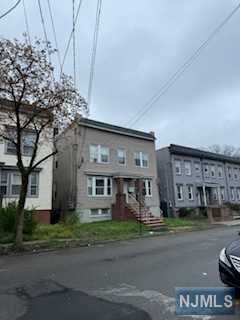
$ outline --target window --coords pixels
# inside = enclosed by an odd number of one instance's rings
[[[102,209],[91,209],[90,213],[92,217],[93,216],[108,215],[110,213],[110,209],[108,208],[104,208]]]
[[[192,185],[188,185],[187,187],[188,195],[188,199],[192,201],[194,200],[193,190],[193,186]]]
[[[109,163],[109,158],[110,158],[109,154],[110,154],[109,148],[101,145],[90,145],[90,162],[99,163]]]
[[[4,196],[16,197],[19,196],[21,188],[22,181],[21,180],[21,175],[19,172],[15,171],[10,171],[2,170],[1,172],[0,187],[0,193]],[[35,172],[30,175],[29,180],[27,197],[34,197],[38,196],[39,188],[39,172]]]
[[[177,198],[179,201],[183,201],[183,185],[178,184],[177,187]]]
[[[189,161],[184,161],[185,172],[185,176],[186,175],[190,176],[191,174],[191,162]]]
[[[179,160],[175,160],[175,171],[177,175],[181,175],[181,161]]]
[[[117,153],[118,164],[122,165],[126,165],[126,150],[124,149],[119,149],[118,148]]]
[[[34,133],[30,132],[25,132],[22,136],[22,154],[25,156],[30,156],[33,154],[35,138],[36,137]],[[6,153],[9,154],[16,155],[16,147],[14,143],[10,141],[6,141]],[[14,136],[13,137],[14,139]]]
[[[230,180],[232,177],[232,168],[230,167],[228,167],[228,176]]]
[[[152,197],[152,180],[150,179],[146,179],[145,181],[144,179],[143,188],[143,195],[147,197]]]
[[[220,189],[221,199],[223,201],[225,201],[225,187],[221,187]]]
[[[16,172],[11,174],[11,192],[10,190],[12,196],[18,195],[20,194],[21,186],[21,177],[20,173]]]
[[[218,176],[219,178],[223,178],[223,167],[219,165],[218,168]]]
[[[29,186],[29,195],[32,196],[37,196],[38,194],[38,188],[39,184],[38,180],[39,176],[38,173],[33,173],[30,175]]]
[[[206,177],[209,177],[209,165],[208,164],[204,164],[204,173]]]
[[[215,165],[211,165],[211,177],[215,177]]]
[[[238,170],[236,167],[234,170],[234,179],[237,180],[238,180]]]
[[[112,179],[109,177],[88,177],[88,184],[87,182],[88,188],[88,195],[91,196],[97,196],[95,197],[104,196],[111,196],[112,194]]]
[[[135,165],[138,167],[142,167],[147,168],[149,165],[149,155],[146,153],[140,152],[136,152],[134,153],[134,157]]]
[[[218,200],[218,192],[217,188],[213,188],[213,200],[216,201]]]
[[[231,201],[234,201],[235,199],[235,192],[233,187],[231,187],[230,190],[230,195]]]
[[[196,175],[200,175],[201,171],[201,167],[200,162],[196,162],[194,163],[195,171]]]
[[[237,200],[240,201],[240,188],[238,186],[237,191]]]
[[[3,171],[2,169],[1,173],[0,188],[0,194],[3,195],[7,195],[8,191],[8,175],[7,171]]]

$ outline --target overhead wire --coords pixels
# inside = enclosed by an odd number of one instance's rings
[[[25,0],[22,0],[24,15],[25,24],[27,36],[28,43],[31,45],[31,41],[30,30],[28,20],[27,9],[25,5]]]
[[[183,74],[193,63],[198,57],[201,53],[208,45],[210,42],[221,30],[236,13],[240,8],[240,2],[215,29],[214,29],[210,35],[198,48],[184,63],[184,64],[180,66],[177,70],[160,88],[144,105],[142,108],[140,108],[136,115],[130,119],[127,123],[130,127],[136,124],[153,106],[175,83]]]
[[[76,88],[76,45],[75,28],[75,0],[72,0],[72,22],[73,26],[72,24],[73,36],[73,77],[74,85]]]
[[[13,6],[1,15],[0,14],[0,19],[1,19],[8,15],[9,14],[20,4],[21,0],[18,0]]]

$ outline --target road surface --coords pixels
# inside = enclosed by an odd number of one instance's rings
[[[179,319],[175,314],[175,306],[174,291],[175,287],[186,287],[205,286],[209,287],[222,286],[218,278],[217,263],[220,249],[237,237],[238,227],[227,227],[204,231],[120,242],[92,247],[71,249],[31,255],[0,257],[0,320],[13,320],[17,319],[26,320],[81,320],[97,319],[102,320],[139,320],[143,319],[164,320]],[[194,316],[189,319],[209,320],[218,318]],[[236,319],[240,317],[235,316],[228,319]]]

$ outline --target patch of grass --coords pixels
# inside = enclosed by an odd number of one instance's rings
[[[189,218],[165,218],[164,220],[168,228],[173,229],[179,228],[196,227],[202,227],[207,225],[208,224],[208,220],[205,218],[196,219],[198,218],[191,219]]]

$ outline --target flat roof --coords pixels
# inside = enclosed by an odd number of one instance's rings
[[[172,144],[170,144],[169,148],[168,146],[169,151],[173,154],[184,155],[193,157],[197,157],[203,159],[215,160],[216,161],[228,162],[240,165],[240,158],[228,156],[221,154],[211,152],[202,150],[195,148],[178,145]]]
[[[149,132],[145,132],[132,129],[115,125],[114,125],[107,123],[89,119],[87,118],[78,118],[80,119],[76,122],[80,125],[85,126],[90,128],[94,128],[99,130],[106,131],[122,135],[130,136],[133,137],[147,140],[154,141],[155,139],[154,133]]]

